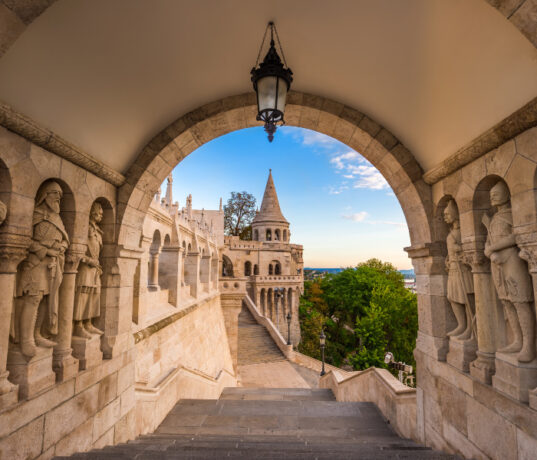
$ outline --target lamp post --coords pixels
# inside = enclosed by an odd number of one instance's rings
[[[320,342],[321,353],[322,361],[322,369],[320,375],[321,376],[325,375],[325,357],[324,353],[326,341],[326,337],[323,330],[321,330],[321,333],[319,338]]]
[[[283,288],[275,288],[274,291],[275,304],[276,308],[277,326],[280,331],[280,318],[281,300],[280,300],[283,296]]]
[[[288,328],[288,332],[287,345],[291,345],[291,340],[290,335],[291,331],[290,331],[292,316],[291,317],[291,312],[289,311],[286,317],[287,321]]]
[[[398,377],[400,382],[403,383],[403,373],[410,375],[413,371],[413,367],[402,362],[395,362],[393,353],[387,352],[385,355],[384,360],[385,364],[394,369],[398,370]]]
[[[284,116],[286,97],[292,81],[292,71],[288,68],[274,23],[269,21],[264,35],[255,65],[251,71],[251,79],[257,98],[258,113],[256,119],[265,123],[264,128],[268,135],[269,142],[272,142],[277,127],[277,123],[284,124]],[[265,40],[269,29],[270,29],[270,44],[269,49],[263,61],[259,65],[259,61]],[[283,63],[276,49],[274,38],[276,38],[281,53],[283,58]]]

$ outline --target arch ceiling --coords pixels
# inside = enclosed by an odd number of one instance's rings
[[[58,0],[31,23],[0,59],[0,99],[123,174],[149,140],[177,117],[211,101],[252,90],[249,78],[267,20],[275,19],[288,63],[296,74],[293,89],[338,101],[362,111],[396,135],[412,152],[426,171],[537,96],[537,50],[511,22],[484,0],[292,0],[253,0]]]

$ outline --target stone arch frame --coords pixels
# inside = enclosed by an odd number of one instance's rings
[[[278,229],[275,229],[274,234],[274,240],[277,241],[281,241],[281,238],[280,229],[276,228]]]
[[[254,231],[254,241],[258,241],[259,239],[259,232],[256,228]]]
[[[0,200],[6,207],[6,212],[7,212],[5,220],[6,224],[9,222],[10,216],[9,210],[10,204],[12,184],[10,175],[9,170],[4,162],[0,158]],[[0,226],[4,224],[0,221]]]
[[[273,266],[271,262],[268,267],[268,275],[273,275]]]
[[[307,128],[333,137],[359,152],[385,177],[400,202],[408,224],[412,245],[425,244],[431,241],[431,189],[422,179],[423,171],[409,150],[390,132],[359,111],[340,103],[317,96],[290,91],[285,114],[288,125]],[[158,188],[173,168],[184,158],[204,143],[229,132],[258,125],[255,119],[256,111],[255,93],[248,93],[229,97],[210,103],[182,116],[155,136],[142,150],[126,175],[127,180],[118,193],[118,221],[120,225],[118,243],[130,247],[137,246],[140,225]]]
[[[246,261],[244,265],[244,275],[247,276],[251,276],[252,272],[252,264],[250,261]]]
[[[272,233],[271,229],[266,229],[265,234],[265,241],[272,241]]]
[[[258,264],[254,264],[253,269],[253,274],[255,275],[259,275],[259,268]]]
[[[233,264],[230,258],[225,255],[222,255],[222,265],[221,276],[224,277],[229,277],[233,278],[234,276],[234,269]]]

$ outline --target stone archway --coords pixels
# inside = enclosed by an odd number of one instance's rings
[[[292,91],[288,97],[286,112],[287,124],[313,130],[335,138],[360,153],[379,170],[386,179],[397,197],[407,220],[412,246],[423,245],[431,241],[432,216],[431,189],[422,179],[423,171],[412,154],[394,135],[364,114],[341,103],[317,96]],[[229,132],[260,125],[255,121],[256,109],[255,93],[249,93],[230,97],[210,103],[182,116],[159,133],[146,145],[126,175],[127,181],[120,189],[118,197],[118,216],[119,230],[118,243],[126,247],[137,247],[144,217],[151,201],[160,185],[173,169],[188,155],[204,143]]]

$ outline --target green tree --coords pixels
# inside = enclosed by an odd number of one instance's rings
[[[392,351],[396,359],[414,365],[413,351],[417,333],[417,296],[404,287],[404,278],[393,265],[374,258],[352,268],[348,268],[336,274],[328,275],[322,279],[307,283],[304,295],[301,301],[301,324],[304,340],[299,349],[310,356],[318,357],[318,337],[321,325],[317,321],[321,321],[327,337],[326,361],[338,366],[348,364],[357,369],[364,369],[371,366],[384,367],[383,358],[385,351]]]
[[[251,225],[256,213],[256,200],[253,195],[245,191],[241,192],[231,192],[231,196],[224,207],[224,230],[226,235],[234,236],[238,236],[242,239],[247,240],[252,240],[251,231]]]

